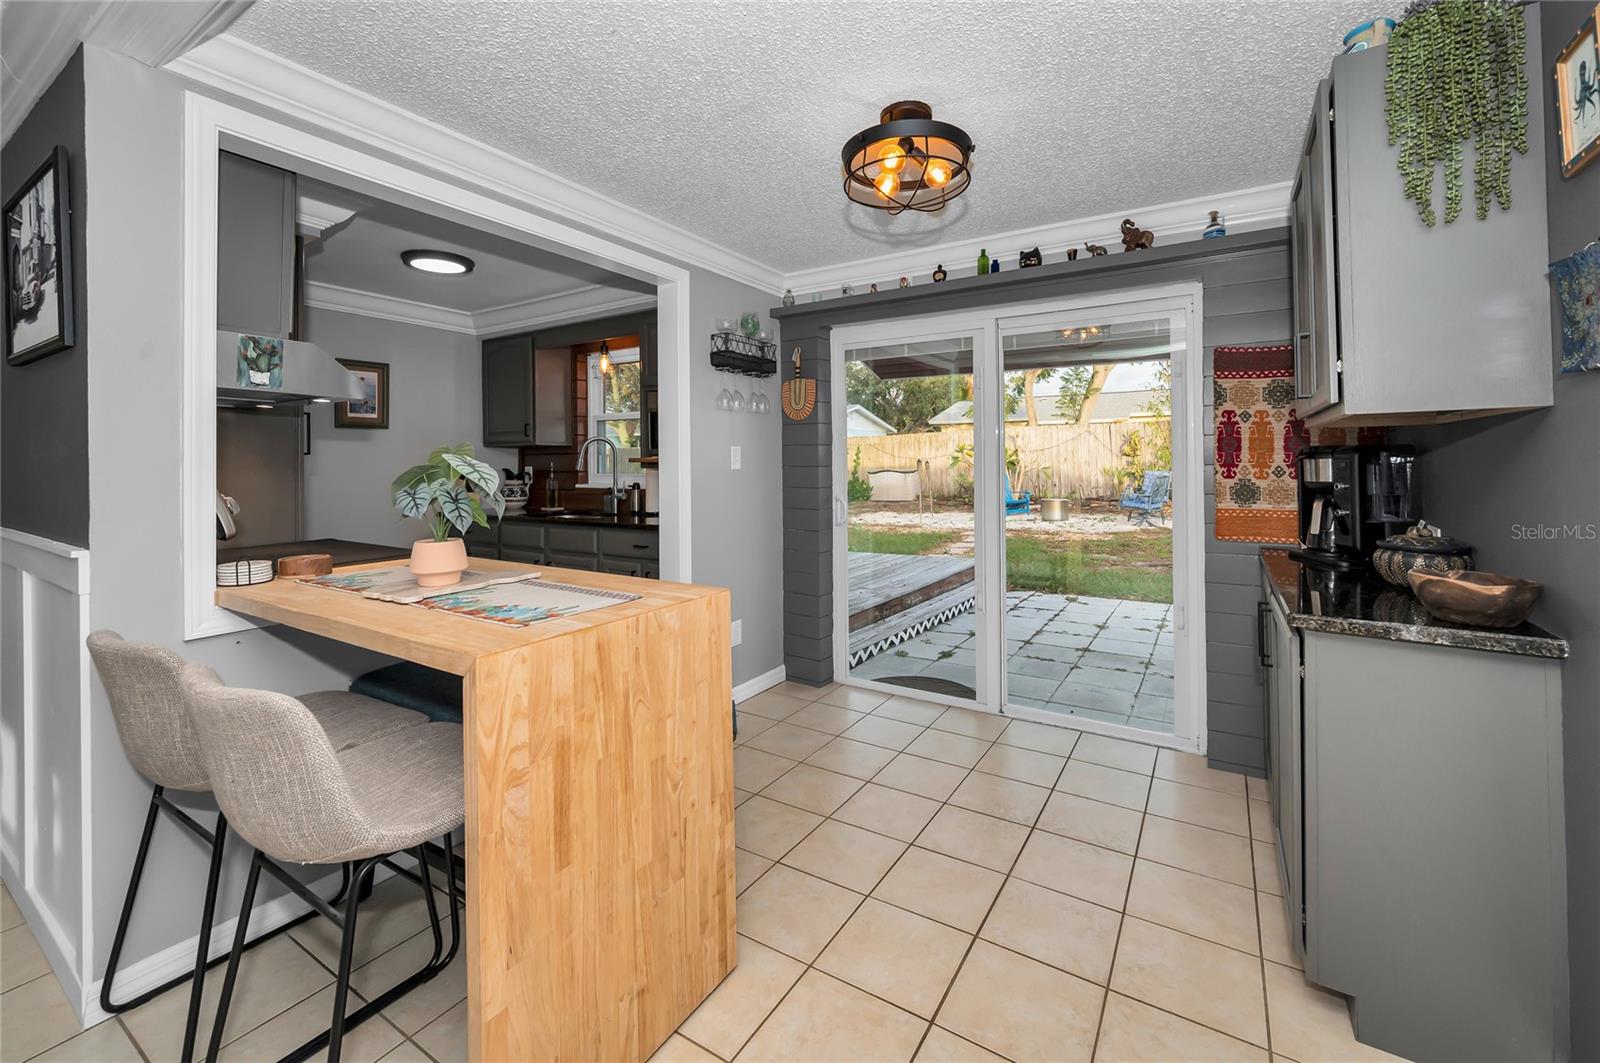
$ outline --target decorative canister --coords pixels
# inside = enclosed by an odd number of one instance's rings
[[[1396,586],[1409,588],[1408,574],[1413,570],[1439,574],[1472,570],[1473,547],[1468,543],[1444,536],[1440,530],[1424,522],[1420,522],[1403,534],[1382,539],[1377,545],[1372,558],[1374,567],[1386,581]]]

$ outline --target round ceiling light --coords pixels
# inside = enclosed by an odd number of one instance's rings
[[[427,273],[446,275],[458,275],[472,272],[475,264],[472,259],[462,255],[446,251],[416,249],[403,252],[401,257],[406,266]]]
[[[920,101],[900,101],[883,108],[879,124],[859,132],[847,141],[841,153],[845,194],[854,203],[896,214],[906,210],[936,212],[967,189],[974,143],[960,127],[932,119],[932,107]]]

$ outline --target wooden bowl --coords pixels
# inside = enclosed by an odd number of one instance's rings
[[[1525,621],[1542,591],[1542,583],[1485,572],[1469,571],[1438,574],[1413,569],[1408,578],[1412,589],[1429,613],[1442,620],[1469,625],[1497,628],[1513,628]]]

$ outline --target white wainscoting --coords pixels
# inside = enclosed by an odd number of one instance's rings
[[[0,863],[5,881],[75,1009],[84,1015],[94,945],[87,911],[92,870],[86,816],[90,806],[89,659],[85,643],[89,621],[89,551],[11,529],[0,529],[0,744]]]

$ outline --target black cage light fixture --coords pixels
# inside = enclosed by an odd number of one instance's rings
[[[949,123],[933,120],[931,106],[921,101],[900,101],[883,108],[879,124],[862,131],[848,140],[842,151],[844,193],[855,203],[895,214],[908,210],[935,212],[966,190],[970,182],[973,143],[963,129]]]

